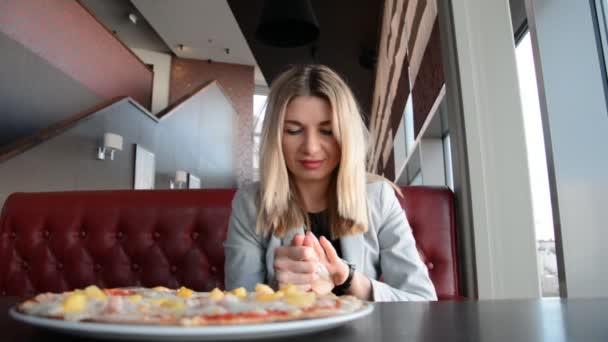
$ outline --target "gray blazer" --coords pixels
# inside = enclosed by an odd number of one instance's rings
[[[356,265],[356,270],[367,276],[371,281],[374,301],[436,300],[436,293],[425,266],[416,248],[412,232],[404,212],[397,199],[394,190],[387,182],[379,181],[367,185],[369,225],[366,233],[348,236],[340,239],[343,259]],[[225,252],[225,283],[227,290],[242,286],[252,291],[257,283],[275,284],[274,261],[275,248],[289,244],[297,233],[304,234],[304,226],[291,231],[282,239],[272,236],[264,237],[256,234],[255,229],[257,209],[256,198],[259,184],[255,183],[239,189],[233,201],[227,238],[224,244]],[[383,275],[383,282],[377,281]]]

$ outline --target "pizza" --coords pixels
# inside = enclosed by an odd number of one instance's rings
[[[15,308],[22,314],[31,315],[62,320],[122,324],[194,326],[229,325],[263,323],[317,318],[340,315],[354,312],[368,304],[353,296],[319,295],[313,292],[302,292],[292,285],[285,285],[275,292],[269,285],[257,284],[254,291],[249,292],[243,287],[228,291],[223,291],[217,288],[209,292],[197,292],[187,288],[171,289],[160,287],[149,288],[141,287],[128,287],[101,289],[94,285],[72,291],[60,293],[43,293],[21,303]]]

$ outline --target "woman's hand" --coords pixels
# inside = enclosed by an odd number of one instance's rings
[[[275,256],[274,267],[279,287],[289,284],[295,285],[302,291],[307,291],[312,290],[319,294],[327,294],[337,285],[344,283],[348,275],[349,270],[347,265],[340,259],[330,241],[323,237],[319,240],[313,233],[307,231],[306,235],[299,234],[294,237],[291,246],[283,247],[278,247],[275,251]]]
[[[348,277],[350,269],[347,264],[340,259],[331,242],[324,237],[317,239],[312,233],[308,232],[305,238],[304,245],[312,244],[319,259],[319,264],[324,265],[331,277],[332,283],[330,288],[325,293],[330,292],[335,286],[343,284]],[[348,292],[350,294],[364,300],[372,300],[372,287],[370,279],[366,276],[358,272],[354,272]],[[318,293],[323,293],[325,292],[314,291]],[[315,289],[313,284],[313,292]]]
[[[275,250],[274,268],[279,287],[289,284],[296,285],[300,291],[308,291],[312,289],[312,284],[319,279],[319,275],[317,271],[317,267],[319,263],[319,259],[315,250],[311,245],[304,245],[304,235],[298,234],[293,239],[291,246],[279,247]]]
[[[311,245],[315,251],[319,260],[319,263],[325,267],[331,278],[332,288],[345,282],[349,273],[349,268],[337,254],[337,253],[330,241],[323,236],[319,240],[312,232],[307,232],[304,241],[304,245]]]

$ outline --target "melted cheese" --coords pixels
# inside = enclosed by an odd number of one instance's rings
[[[295,314],[316,303],[319,307],[336,308],[336,296],[317,297],[313,292],[301,292],[294,286],[285,286],[276,292],[266,285],[258,285],[255,292],[248,293],[243,289],[237,289],[226,293],[216,288],[210,292],[198,292],[185,288],[179,290],[139,288],[128,288],[129,295],[117,295],[107,294],[95,287],[88,287],[84,290],[78,290],[61,294],[45,294],[37,296],[38,302],[31,302],[21,308],[28,314],[43,316],[59,316],[63,314],[65,320],[102,319],[106,321],[143,321],[157,317],[175,317],[182,322],[187,322],[189,317],[200,315],[217,315],[247,313],[263,315],[269,312],[281,312]],[[350,312],[362,304],[359,300],[342,301],[341,312]]]

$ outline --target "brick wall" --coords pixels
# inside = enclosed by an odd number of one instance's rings
[[[254,67],[245,65],[223,63],[179,58],[176,57],[172,59],[171,68],[170,97],[170,104],[172,104],[180,98],[188,94],[204,82],[211,80],[217,80],[226,94],[233,103],[236,110],[239,114],[252,115],[253,111],[254,79]]]
[[[171,62],[170,105],[184,96],[188,95],[201,84],[210,80],[216,80],[233,105],[238,115],[238,126],[236,150],[237,161],[236,166],[238,187],[253,181],[252,154],[253,97],[254,93],[254,66],[213,62],[173,57]]]

